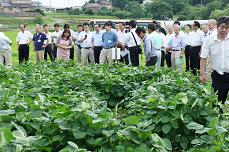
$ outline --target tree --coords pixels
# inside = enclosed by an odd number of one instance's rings
[[[131,16],[130,14],[130,18],[143,18],[145,15],[145,11],[142,5],[141,6],[138,2],[132,1],[134,2],[130,2],[129,1],[128,6],[126,9],[129,13],[130,11]]]

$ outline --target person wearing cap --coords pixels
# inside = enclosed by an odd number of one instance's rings
[[[206,73],[206,69],[207,59],[210,54],[211,58],[210,59],[212,63],[212,67],[213,71],[211,75],[212,77],[212,86],[215,92],[217,92],[218,98],[218,100],[223,102],[224,103],[227,99],[228,94],[229,90],[229,18],[228,16],[226,17],[220,17],[217,22],[217,32],[212,34],[204,40],[203,47],[201,54],[200,69],[200,82],[205,83],[207,79]]]

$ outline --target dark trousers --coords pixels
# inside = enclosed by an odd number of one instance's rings
[[[224,104],[226,100],[228,95],[229,89],[229,73],[225,73],[224,75],[221,75],[215,71],[213,71],[211,77],[212,75],[212,86],[215,92],[217,92],[218,97],[218,101],[222,101]]]
[[[165,55],[166,61],[166,63],[168,67],[171,67],[172,66],[171,61],[171,52],[166,52],[166,57]]]
[[[48,44],[45,48],[44,58],[47,62],[47,55],[49,55],[50,60],[53,61],[54,61],[54,57],[52,48],[52,44]]]
[[[57,57],[57,48],[55,44],[53,44],[53,56],[55,60]]]
[[[127,65],[129,65],[129,54],[126,54],[123,58],[121,55],[120,62],[121,62]]]
[[[190,45],[187,45],[185,48],[185,52],[186,66],[186,71],[189,71],[190,69]]]
[[[139,58],[138,47],[129,47],[130,57],[130,61],[131,59],[132,66],[139,66]]]
[[[95,63],[98,64],[99,64],[100,59],[100,55],[103,48],[102,46],[95,46],[94,49],[94,55]]]
[[[73,46],[70,50],[70,57],[68,57],[72,60],[74,60],[74,48]]]
[[[153,56],[155,57],[151,57],[149,61],[146,62],[146,66],[152,66],[156,65],[158,59],[157,56]]]
[[[165,59],[165,55],[166,57],[165,52],[166,51],[161,51],[161,67],[164,67]]]
[[[200,68],[200,54],[201,46],[196,46],[198,47],[191,47],[190,52],[190,66],[191,70],[194,75],[197,75],[197,73]]]
[[[18,52],[19,50],[19,64],[23,63],[25,60],[25,63],[27,63],[29,59],[29,46],[26,44],[22,44],[24,45],[19,45]]]

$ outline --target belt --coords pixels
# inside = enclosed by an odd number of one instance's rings
[[[189,46],[192,48],[197,48],[202,46]]]
[[[91,47],[81,47],[84,49],[91,49]]]
[[[101,46],[94,46],[94,47],[98,48],[99,47],[103,47]]]
[[[182,51],[180,50],[171,50],[174,51]]]
[[[29,45],[27,44],[18,44],[21,45]]]
[[[107,48],[103,48],[106,49],[110,49],[115,47],[109,47]]]

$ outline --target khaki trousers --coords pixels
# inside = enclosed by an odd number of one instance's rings
[[[89,59],[91,64],[94,64],[95,63],[94,58],[94,52],[91,48],[89,49],[82,48],[81,50],[82,60],[83,65],[88,65],[89,63],[88,59]]]
[[[181,54],[182,56],[182,51],[172,51],[171,58],[172,68],[176,70],[180,70],[178,71],[182,73],[182,61]]]
[[[81,50],[76,44],[76,57],[77,63],[79,63],[80,65],[81,61]]]
[[[12,66],[11,54],[11,50],[7,50],[1,51],[0,49],[0,65],[11,66]]]
[[[212,65],[211,57],[210,55],[207,59],[206,68],[206,74],[207,80],[212,81],[211,74],[213,72]]]
[[[36,63],[44,61],[44,55],[45,51],[43,50],[39,50],[41,51],[35,51],[35,59]]]
[[[102,49],[100,56],[100,64],[107,64],[107,63],[111,65],[112,63],[113,65],[114,60],[113,62],[112,55],[112,48],[108,49]]]

